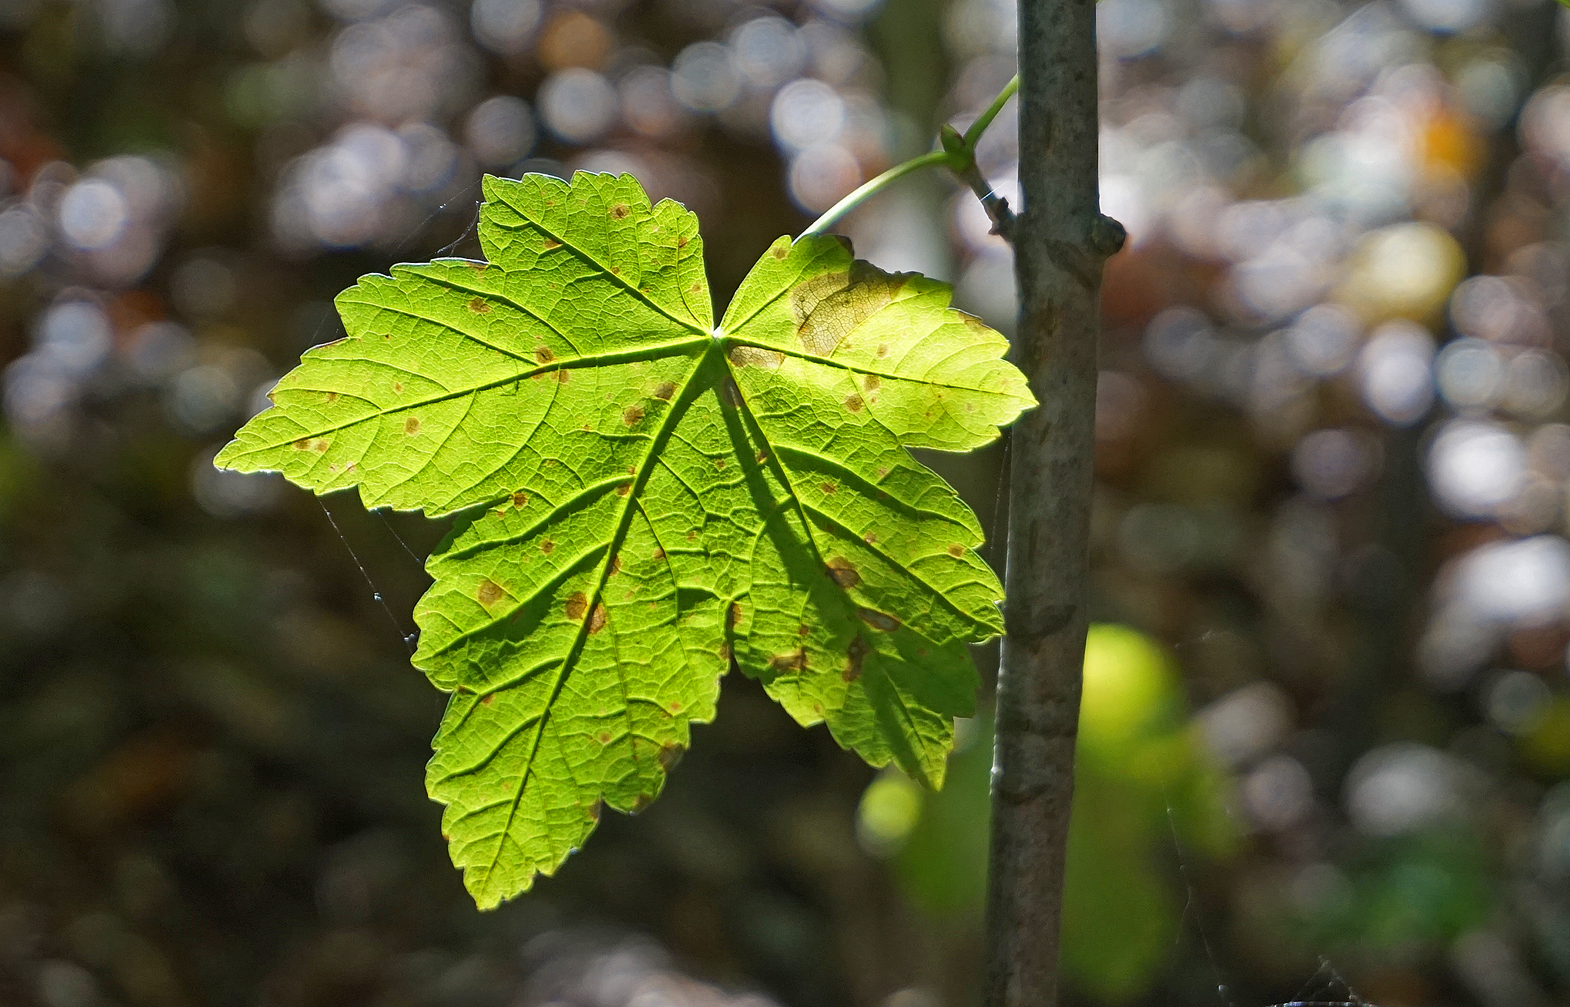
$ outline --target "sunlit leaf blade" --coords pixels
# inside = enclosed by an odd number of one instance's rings
[[[689,743],[690,723],[712,719],[720,678],[733,658],[804,724],[826,722],[836,738],[877,766],[894,761],[914,777],[941,783],[954,717],[973,712],[976,678],[965,645],[1000,634],[998,581],[973,551],[983,538],[973,513],[905,448],[972,449],[1033,402],[999,335],[948,307],[948,288],[918,276],[882,274],[832,238],[777,241],[743,284],[722,328],[714,329],[694,216],[670,201],[653,206],[631,176],[577,174],[570,184],[543,176],[487,180],[479,234],[488,261],[442,260],[365,278],[338,299],[349,337],[309,352],[273,393],[276,405],[253,419],[217,458],[224,468],[277,471],[317,493],[356,486],[366,505],[459,514],[455,528],[426,564],[435,581],[415,610],[422,637],[413,662],[452,695],[426,779],[470,892],[488,908],[554,871],[593,829],[602,804],[632,813],[658,795],[670,763]]]

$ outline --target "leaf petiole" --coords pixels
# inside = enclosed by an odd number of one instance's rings
[[[994,222],[994,231],[1007,238],[1012,231],[1013,215],[1005,200],[994,192],[981,175],[975,163],[975,148],[981,137],[1019,87],[1019,78],[1017,73],[962,135],[948,125],[941,132],[942,147],[896,165],[863,184],[841,199],[802,232],[801,237],[822,235],[847,214],[900,178],[929,167],[946,167],[972,188]]]

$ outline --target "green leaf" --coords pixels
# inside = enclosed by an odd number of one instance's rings
[[[908,454],[910,446],[959,451],[983,446],[1033,401],[999,334],[949,307],[950,288],[916,275],[881,273],[835,238],[779,239],[745,278],[719,328],[714,328],[695,216],[668,199],[653,207],[633,177],[578,173],[570,183],[546,176],[486,180],[479,234],[487,262],[445,259],[366,277],[337,298],[349,337],[309,351],[273,391],[274,407],[256,416],[216,458],[220,467],[276,471],[318,493],[356,486],[365,505],[460,516],[426,566],[435,581],[414,612],[422,633],[414,663],[451,696],[426,780],[471,893],[486,908],[551,874],[592,830],[602,805],[633,813],[659,794],[669,764],[689,743],[689,724],[713,718],[719,679],[733,659],[804,725],[825,722],[837,740],[877,766],[894,762],[913,777],[940,785],[955,717],[972,713],[977,680],[965,645],[1001,634],[998,581],[973,550],[984,540],[976,518],[949,486]]]

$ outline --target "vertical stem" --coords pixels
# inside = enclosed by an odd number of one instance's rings
[[[1097,186],[1097,66],[1094,0],[1020,0],[1020,169],[1024,206],[1013,231],[1021,306],[1014,356],[1041,404],[1013,426],[1005,614],[1006,628],[998,686],[987,919],[989,962],[983,1000],[987,1007],[1055,1007],[1058,1001],[1059,934],[1085,634],[1100,280],[1105,259],[1122,245],[1123,228],[1099,213]]]

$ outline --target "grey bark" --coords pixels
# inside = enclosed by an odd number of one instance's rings
[[[984,1000],[987,1007],[1054,1007],[1058,997],[1059,933],[1085,634],[1100,280],[1105,259],[1122,245],[1123,228],[1099,213],[1097,182],[1097,67],[1094,0],[1020,0],[1020,173],[1024,205],[1013,229],[1021,307],[1013,355],[1041,404],[1013,426],[1005,608],[1006,630],[998,684],[987,914],[988,962]]]

